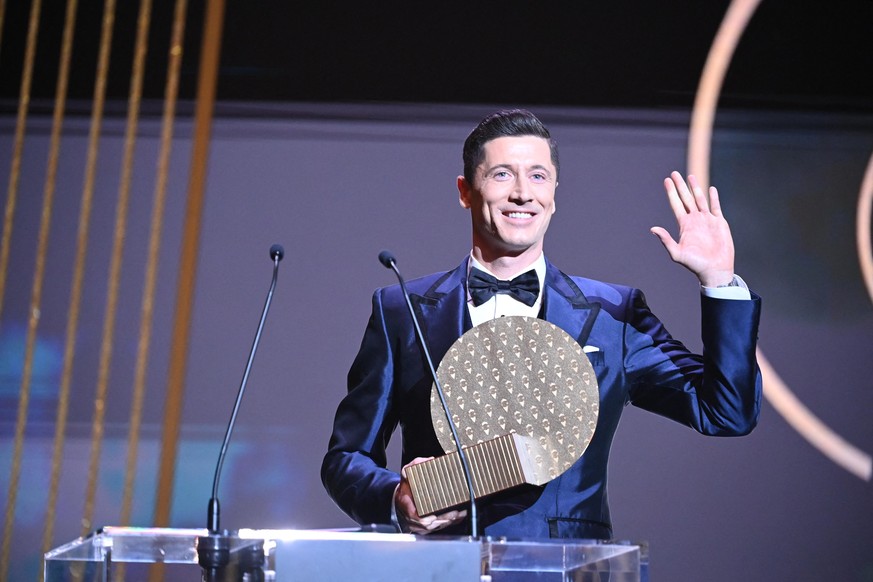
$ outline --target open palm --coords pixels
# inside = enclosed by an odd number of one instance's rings
[[[684,266],[695,273],[703,286],[712,287],[729,284],[734,275],[734,246],[729,226],[722,213],[716,187],[709,187],[709,197],[694,175],[689,175],[687,184],[679,172],[674,171],[663,183],[679,228],[679,239],[677,243],[664,227],[655,226],[650,231],[659,238],[673,261]]]

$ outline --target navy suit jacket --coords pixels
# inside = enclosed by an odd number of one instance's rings
[[[601,406],[594,436],[583,456],[567,471],[542,487],[524,486],[481,500],[479,507],[480,523],[486,535],[610,539],[612,535],[607,495],[607,459],[623,407],[630,403],[680,422],[706,435],[734,436],[747,434],[756,424],[761,404],[761,379],[755,356],[760,300],[755,294],[751,301],[702,298],[702,324],[703,356],[694,354],[672,337],[648,308],[641,290],[565,275],[548,261],[540,316],[566,331],[581,344],[600,348],[588,354],[597,375]],[[328,492],[341,509],[359,523],[389,523],[394,490],[401,479],[397,473],[386,469],[386,445],[398,424],[402,434],[402,464],[419,457],[444,455],[430,421],[430,392],[433,381],[398,284],[375,291],[371,314],[359,352],[348,374],[348,393],[338,406],[333,431],[320,475]],[[434,361],[438,363],[454,342],[472,326],[466,303],[467,259],[457,268],[406,283]],[[440,533],[466,533],[463,528]]]

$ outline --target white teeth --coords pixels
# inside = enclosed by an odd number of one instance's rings
[[[532,216],[530,213],[520,212],[511,212],[507,215],[511,218],[528,218]]]

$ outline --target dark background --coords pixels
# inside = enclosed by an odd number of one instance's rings
[[[707,53],[729,3],[722,0],[699,2],[646,2],[623,0],[608,2],[384,2],[370,3],[331,1],[302,3],[276,0],[227,1],[218,97],[222,101],[415,102],[427,103],[514,103],[608,107],[690,107]],[[832,2],[765,0],[760,4],[743,37],[725,81],[721,103],[725,108],[833,111],[873,111],[873,33],[873,3],[869,0],[839,0]],[[78,73],[71,79],[70,98],[90,100],[102,18],[102,2],[87,0],[79,4],[73,62]],[[7,2],[4,45],[0,60],[3,99],[17,98],[18,84],[6,81],[20,76],[29,2]],[[138,2],[118,2],[108,98],[126,99]],[[189,2],[181,98],[194,98],[204,1]],[[152,26],[144,97],[154,99],[162,97],[170,26]],[[37,57],[58,54],[65,10],[61,0],[45,1]],[[32,86],[34,99],[52,98],[56,79],[50,67],[44,67]],[[169,23],[173,15],[173,2],[157,1],[152,21]]]

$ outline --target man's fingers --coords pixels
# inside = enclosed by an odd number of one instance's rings
[[[696,177],[697,176],[689,175],[688,178],[689,185],[692,192],[697,210],[704,212],[708,212],[710,207],[704,188],[700,184]]]
[[[466,517],[467,513],[465,510],[459,511],[455,510],[433,516],[429,516],[435,519],[430,523],[429,528],[432,531],[438,530],[462,521]]]
[[[401,476],[406,479],[406,468],[413,465],[419,464],[426,461],[433,459],[435,457],[416,457],[411,461],[404,466],[401,470]]]
[[[676,242],[667,230],[658,226],[653,226],[649,231],[659,239],[672,260],[676,261],[676,254],[679,248],[679,243]]]
[[[709,192],[709,198],[710,210],[713,215],[721,217],[722,213],[718,192],[715,187],[710,187]]]
[[[397,498],[396,502],[399,511],[403,513],[405,517],[410,518],[418,518],[417,511],[414,502],[410,496],[403,495]]]
[[[682,203],[684,212],[690,212],[697,208],[697,203],[694,198],[681,174],[677,171],[673,171],[671,174],[670,181]],[[678,216],[682,214],[677,214]]]
[[[687,212],[685,205],[681,199],[675,184],[671,178],[665,178],[664,183],[664,187],[667,194],[669,203],[674,214],[677,218],[686,214]]]
[[[438,516],[438,520],[439,519],[451,522],[457,521],[463,518],[466,512],[456,511],[451,511],[445,513]]]

